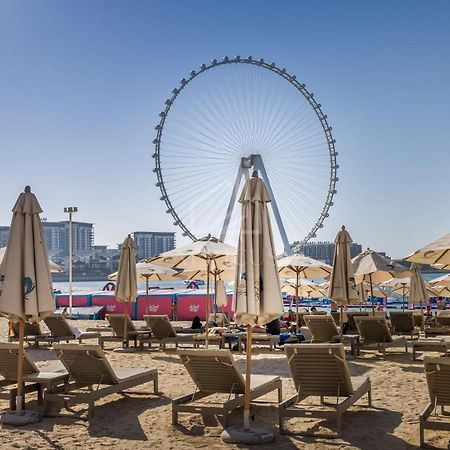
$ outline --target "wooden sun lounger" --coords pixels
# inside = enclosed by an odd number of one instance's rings
[[[151,331],[148,329],[137,329],[128,315],[124,314],[107,314],[105,317],[111,326],[110,330],[113,334],[109,335],[101,334],[100,341],[101,346],[104,347],[104,342],[125,342],[125,346],[129,347],[129,341],[133,341],[136,348],[139,342],[141,348],[144,343],[150,343]],[[127,322],[127,339],[124,339],[124,331],[125,319]]]
[[[383,354],[383,358],[385,358],[387,348],[393,348],[404,347],[406,352],[408,352],[407,341],[404,336],[394,337],[391,334],[386,319],[374,317],[356,317],[355,320],[360,336],[360,340],[356,345],[358,356],[361,349],[371,350],[376,349]]]
[[[419,339],[419,330],[415,327],[414,322],[413,312],[390,312],[390,319],[394,335],[405,335],[413,339]]]
[[[44,401],[47,412],[63,402],[65,406],[88,403],[88,417],[92,417],[96,401],[109,395],[122,392],[129,389],[146,383],[153,382],[153,393],[158,394],[158,369],[126,368],[114,368],[110,365],[102,348],[98,345],[70,344],[54,344],[53,348],[70,375],[70,382],[63,392],[53,393],[44,393]]]
[[[450,337],[441,336],[441,338],[423,339],[414,340],[412,344],[412,357],[415,362],[416,358],[416,352],[423,352],[427,351],[432,352],[437,352],[444,353],[444,356],[448,356],[448,353],[450,349]]]
[[[334,419],[337,421],[337,430],[340,430],[343,413],[364,395],[368,394],[368,405],[371,406],[371,383],[369,377],[362,377],[352,378],[345,360],[344,345],[339,344],[285,344],[285,350],[291,373],[297,393],[279,404],[279,421],[280,431],[285,431],[284,423],[286,418],[292,417]],[[322,408],[318,409],[308,405],[300,406],[300,403],[308,397],[319,397]],[[332,403],[325,403],[325,397],[332,397],[337,400]],[[323,406],[330,406],[324,410]],[[307,432],[302,434],[312,434]]]
[[[144,315],[144,319],[152,333],[150,343],[158,343],[165,350],[167,344],[175,344],[176,348],[181,343],[189,343],[194,344],[199,335],[197,334],[178,334],[175,330],[167,315]]]
[[[24,327],[24,338],[25,342],[37,344],[37,339],[43,334],[39,324],[37,323],[31,323],[25,322]],[[11,327],[12,335],[8,336],[8,342],[17,342],[19,339],[19,322],[13,322]]]
[[[182,412],[217,415],[223,415],[223,426],[227,427],[229,412],[244,405],[245,382],[244,377],[238,368],[230,351],[222,349],[216,350],[209,350],[197,349],[189,350],[185,349],[177,351],[187,371],[196,385],[196,390],[192,393],[173,400],[172,405],[172,424],[178,424],[178,414]],[[278,390],[278,401],[282,400],[282,383],[279,376],[259,375],[251,375],[251,397],[252,401],[266,394]],[[221,405],[199,404],[198,400],[206,398],[215,394],[228,394],[228,400],[224,401]]]
[[[24,394],[37,391],[38,397],[38,402],[42,404],[42,394],[44,389],[52,391],[58,387],[67,383],[69,379],[68,373],[64,371],[58,372],[44,371],[40,371],[24,350]],[[17,343],[0,343],[0,375],[4,378],[0,382],[0,387],[4,387],[17,384],[17,372],[19,347]],[[15,403],[17,391],[17,385],[1,396],[3,398],[8,397],[10,400],[10,405],[11,409],[15,409]]]
[[[430,402],[419,416],[420,447],[425,447],[425,429],[450,431],[450,421],[434,420],[429,416],[437,416],[436,408],[440,405],[441,413],[440,419],[442,419],[445,412],[445,407],[450,406],[450,357],[433,358],[427,357],[424,360],[424,365],[428,387]],[[431,415],[434,411],[436,414]]]
[[[279,335],[273,335],[266,333],[252,333],[252,345],[268,345],[270,351],[273,351],[275,347],[280,341]],[[247,333],[243,333],[241,337],[242,342],[243,342],[246,350],[247,344]]]

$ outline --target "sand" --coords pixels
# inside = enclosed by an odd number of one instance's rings
[[[112,350],[118,345],[109,342],[106,346],[107,356],[113,365],[133,367],[150,367],[158,369],[160,376],[160,396],[145,393],[110,396],[97,402],[94,416],[90,421],[68,417],[43,418],[41,422],[21,428],[3,427],[0,431],[0,448],[47,449],[93,449],[110,447],[117,449],[145,448],[160,449],[225,449],[244,448],[223,443],[220,438],[221,424],[214,418],[204,418],[200,415],[180,414],[180,425],[173,427],[171,423],[171,399],[194,391],[194,384],[180,362],[175,349],[144,351],[125,353]],[[375,352],[364,352],[360,358],[347,357],[352,375],[369,375],[372,382],[374,408],[368,409],[364,398],[345,415],[341,438],[314,438],[295,435],[279,435],[277,429],[276,393],[263,397],[272,404],[254,407],[255,425],[273,429],[276,434],[274,443],[256,448],[285,450],[298,449],[410,449],[419,447],[419,415],[428,402],[428,395],[422,361],[412,362],[412,354],[390,349],[384,362]],[[283,398],[294,393],[294,387],[289,375],[287,360],[282,349],[271,352],[266,348],[260,347],[253,350],[253,373],[279,375],[283,380]],[[39,367],[50,369],[60,366],[50,349],[45,348],[36,350],[29,348],[28,351]],[[427,431],[427,442],[438,447],[449,448],[450,433]],[[293,431],[304,429],[309,424],[295,418],[289,425]],[[242,424],[242,411],[236,411],[231,416],[230,425]],[[236,353],[235,357],[241,370],[245,370],[245,355]],[[93,325],[93,321],[76,321],[76,325],[82,330]],[[30,394],[28,408],[32,409],[37,407],[36,399]],[[5,400],[0,400],[2,410],[7,409],[9,403]],[[146,385],[140,390],[150,392],[151,385]],[[1,321],[5,336],[5,321]]]

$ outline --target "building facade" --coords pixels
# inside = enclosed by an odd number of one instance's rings
[[[153,232],[137,231],[132,234],[137,247],[137,260],[146,259],[175,248],[175,232]]]
[[[48,249],[50,253],[61,252],[67,256],[69,253],[69,221],[51,222],[43,221],[42,223],[44,231],[44,234]],[[89,251],[93,249],[94,239],[93,223],[76,222],[72,221],[72,248],[74,252],[83,251]]]
[[[7,245],[9,233],[9,226],[0,226],[0,248],[8,246]]]
[[[333,264],[333,258],[335,246],[334,242],[307,242],[309,243],[301,244],[298,248],[299,252],[306,256],[319,260],[331,265]],[[350,250],[352,258],[359,254],[362,250],[362,245],[355,243],[351,243]]]

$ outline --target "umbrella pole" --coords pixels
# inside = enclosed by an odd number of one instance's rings
[[[205,348],[208,349],[208,344],[209,324],[209,314],[210,292],[210,271],[211,261],[209,257],[207,257],[207,285],[206,306],[206,316],[205,337]]]
[[[23,384],[24,362],[23,364],[24,356],[24,323],[23,319],[19,319],[19,340],[18,355],[17,378],[17,385],[16,408],[16,413],[20,415],[22,411],[23,405]]]
[[[146,281],[146,294],[148,297],[149,291],[149,276],[147,275],[145,275]]]
[[[421,328],[422,332],[424,330],[425,322],[425,318],[423,308],[422,299],[420,302],[420,306],[422,317],[422,321]]]
[[[372,312],[373,316],[375,316],[375,312],[373,300],[373,287],[371,274],[369,274],[370,289],[371,295],[371,300]]]
[[[295,331],[298,332],[299,328],[299,300],[298,296],[299,284],[299,274],[297,270],[296,277],[296,287],[295,291],[296,309],[296,324]]]
[[[217,273],[215,270],[214,275],[214,322],[216,322],[217,318],[217,280]]]
[[[129,346],[128,345],[128,334],[127,330],[128,314],[128,302],[125,302],[125,307],[124,324],[123,343],[123,347]]]
[[[340,305],[340,329],[339,333],[340,333],[341,340],[342,342],[343,330],[343,322],[344,324],[343,317],[343,305]]]
[[[244,410],[244,429],[249,431],[250,427],[250,391],[251,369],[251,362],[252,340],[252,325],[247,325],[247,337],[246,360],[246,370],[245,387]]]
[[[403,313],[405,309],[405,286],[406,285],[402,284],[402,309]]]

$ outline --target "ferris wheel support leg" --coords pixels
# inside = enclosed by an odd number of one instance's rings
[[[284,250],[286,255],[290,255],[292,252],[287,236],[276,201],[271,186],[264,164],[260,155],[253,155],[253,165],[254,169],[260,172],[263,180],[265,182],[269,195],[271,199],[271,204],[274,215],[280,235],[282,239]]]
[[[222,229],[220,235],[220,241],[224,241],[227,233],[232,214],[236,201],[242,177],[243,178],[248,179],[249,177],[248,169],[242,168],[244,167],[239,167],[230,199],[227,210]]]

